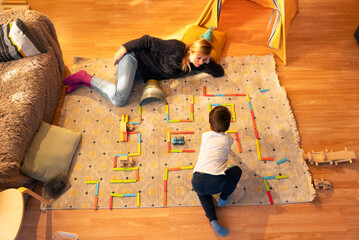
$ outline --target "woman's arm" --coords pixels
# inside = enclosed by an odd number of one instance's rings
[[[202,65],[198,68],[199,71],[207,73],[213,76],[214,77],[222,77],[224,75],[224,71],[223,67],[212,60],[210,60],[208,64],[206,63]]]
[[[126,48],[128,52],[133,51],[144,49],[154,49],[156,50],[161,49],[162,44],[167,41],[154,37],[152,37],[148,35],[145,35],[140,38],[132,40],[122,45]]]
[[[153,42],[156,39],[148,35],[145,35],[140,38],[128,41],[127,43],[123,44],[120,48],[114,55],[114,65],[116,65],[126,53],[135,50],[147,48],[151,48],[153,46]]]
[[[115,53],[113,58],[114,60],[114,65],[118,64],[118,63],[121,59],[127,52],[126,48],[122,46],[121,46],[119,50]]]
[[[145,35],[137,39],[131,40],[122,45],[122,46],[115,54],[114,56],[115,66],[118,62],[123,56],[125,54],[128,52],[145,49],[151,49],[155,51],[165,51],[166,49],[164,46],[167,41],[158,38],[152,37],[148,35]]]

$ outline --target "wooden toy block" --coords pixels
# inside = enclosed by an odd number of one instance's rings
[[[254,118],[252,118],[252,122],[254,130],[255,129],[257,129],[256,123]]]
[[[182,153],[184,151],[182,150],[170,150],[171,153]]]
[[[168,168],[168,171],[177,171],[181,170],[181,167],[178,167],[174,168]]]
[[[117,197],[123,197],[123,194],[121,194],[111,193],[110,196]]]
[[[96,183],[95,197],[96,196],[98,196],[99,192],[99,183]]]
[[[193,166],[187,166],[179,168],[182,170],[192,169],[195,167]]]
[[[203,96],[208,97],[222,97],[237,96],[246,96],[249,94],[226,94],[228,93],[224,94],[207,94],[206,92],[206,88],[207,87],[203,86]],[[249,99],[248,101],[250,101]]]
[[[268,184],[266,180],[267,179],[263,179],[265,186],[267,192],[270,191]]]
[[[262,92],[266,92],[271,90],[269,89],[263,89],[258,91]]]
[[[132,132],[128,132],[128,134],[140,134],[140,132],[138,131],[134,131]]]
[[[110,183],[124,183],[124,180],[110,180]]]
[[[127,132],[123,132],[122,135],[123,136],[122,139],[123,142],[127,142],[128,140],[128,136]]]
[[[114,157],[113,168],[115,168],[117,167],[117,157],[116,156]]]
[[[286,158],[283,159],[276,162],[277,165],[278,163],[278,165],[284,162],[288,161],[288,159]]]
[[[137,207],[140,207],[140,195],[141,194],[137,193]]]
[[[136,179],[131,179],[127,180],[123,180],[124,183],[131,183],[136,182]]]
[[[251,112],[252,119],[256,119],[255,118],[253,110],[249,111]]]
[[[337,165],[337,163],[341,163],[346,162],[352,163],[352,161],[356,159],[356,157],[354,151],[349,151],[345,148],[344,150],[333,152],[326,152],[327,158],[332,161]]]
[[[267,194],[270,201],[271,205],[273,205],[273,201],[270,191],[267,191]]]
[[[167,180],[164,180],[164,185],[163,200],[163,205],[166,206],[167,204]]]
[[[275,179],[278,180],[282,179],[286,179],[289,177],[286,175],[282,175],[284,176],[276,176]]]
[[[259,160],[263,159],[262,158],[261,156],[260,149],[258,139],[256,139],[257,152]]]
[[[133,131],[135,130],[135,128],[134,124],[140,124],[142,116],[139,114],[140,117],[139,118],[140,121],[138,122],[134,122],[128,123],[128,115],[122,115],[121,118],[120,126],[121,138],[121,142],[127,142],[128,140],[128,134],[134,134],[139,132],[137,131],[138,132]]]
[[[168,180],[168,169],[165,169],[165,173],[164,180]]]
[[[99,183],[99,181],[86,181],[86,184],[95,184]]]
[[[132,124],[126,124],[126,132],[133,132],[135,130],[135,126]]]
[[[263,177],[264,180],[273,179],[275,179],[275,176],[273,175],[271,176],[267,176]]]
[[[97,210],[98,202],[98,196],[95,196],[94,205],[94,210]]]
[[[123,193],[124,197],[137,197],[137,193],[132,193],[128,194],[124,194]]]
[[[332,183],[330,181],[323,178],[319,179],[314,179],[314,183],[315,187],[317,190],[321,188],[325,190],[331,190],[332,188]]]
[[[120,131],[123,132],[127,132],[127,123],[123,121],[121,121],[120,126]]]
[[[236,140],[238,148],[240,153],[242,153],[241,145],[240,144],[238,132],[235,132]]]
[[[254,129],[255,133],[256,139],[259,139],[259,137],[257,129]]]
[[[253,110],[253,108],[251,102],[248,102],[249,107],[252,112]]]
[[[113,196],[110,196],[109,201],[109,209],[112,210],[113,204]]]
[[[352,163],[352,161],[356,159],[355,153],[352,151],[348,151],[346,147],[344,150],[334,152],[330,152],[327,150],[319,152],[315,152],[313,151],[306,154],[303,154],[303,159],[308,161],[309,163],[313,165],[313,164],[317,165],[321,163],[327,163],[331,164],[335,163],[336,165],[339,163],[347,162]]]
[[[126,168],[134,166],[135,162],[136,161],[132,158],[134,157],[123,156],[119,156],[118,159],[118,163],[121,168]]]
[[[183,149],[182,152],[185,153],[191,153],[195,152],[195,150],[185,149]]]

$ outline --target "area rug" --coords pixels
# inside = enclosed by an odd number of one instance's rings
[[[166,97],[167,103],[157,100],[146,101],[140,108],[139,103],[145,84],[141,81],[136,82],[131,98],[125,107],[115,107],[90,88],[82,87],[65,97],[59,125],[82,133],[82,139],[73,160],[68,177],[72,187],[52,204],[51,209],[99,209],[176,206],[197,206],[201,204],[191,186],[192,168],[196,163],[200,147],[202,133],[209,129],[208,118],[209,111],[215,106],[222,105],[230,109],[233,119],[228,133],[235,139],[228,161],[229,166],[236,165],[242,169],[243,175],[235,191],[230,198],[230,204],[238,205],[299,203],[312,201],[316,195],[307,165],[302,158],[299,135],[285,89],[280,86],[275,67],[275,61],[272,55],[262,56],[226,57],[221,59],[221,63],[225,70],[225,75],[219,79],[203,73],[182,78],[160,81],[160,85]],[[97,77],[113,81],[115,70],[111,59],[92,59],[75,57],[72,73],[83,69]],[[121,133],[121,121],[135,122],[135,132],[127,135],[128,141],[123,143],[124,137]],[[134,166],[120,166],[120,159],[132,156],[135,162]],[[184,145],[174,145],[170,143],[173,137],[184,137]]]

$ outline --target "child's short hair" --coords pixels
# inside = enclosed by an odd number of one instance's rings
[[[209,117],[209,122],[212,130],[219,133],[220,132],[226,132],[229,128],[231,120],[231,112],[225,107],[221,106],[217,106],[210,112]]]

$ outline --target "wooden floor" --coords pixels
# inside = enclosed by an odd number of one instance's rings
[[[359,154],[359,46],[352,34],[359,25],[359,1],[355,0],[301,0],[299,13],[292,23],[287,43],[288,55],[288,63],[286,67],[277,59],[277,69],[281,84],[287,91],[297,122],[301,138],[301,146],[304,151],[331,149],[342,150],[345,146]],[[45,13],[54,22],[67,66],[71,69],[73,56],[96,57],[110,58],[122,43],[145,34],[166,38],[181,35],[185,25],[195,22],[206,5],[207,0],[134,0],[130,1],[108,0],[28,0],[31,8]],[[314,178],[326,178],[332,181],[335,190],[319,191],[318,196],[313,203],[265,206],[236,206],[226,207],[218,211],[219,221],[231,231],[226,239],[359,239],[359,160],[351,164],[344,164],[337,166],[310,166],[310,170]],[[192,207],[110,210],[61,210],[49,211],[45,214],[40,213],[38,204],[34,199],[30,199],[27,204],[20,239],[50,239],[55,231],[65,231],[79,234],[80,239],[214,239],[218,238],[210,226],[201,207]],[[266,29],[271,11],[246,0],[226,0],[223,5],[219,29],[229,33],[224,52],[224,56],[264,55],[270,53],[266,46]]]

